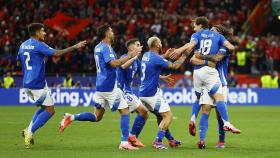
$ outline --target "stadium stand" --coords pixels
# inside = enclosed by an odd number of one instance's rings
[[[102,24],[109,22],[116,33],[115,50],[120,55],[126,51],[124,44],[126,40],[135,37],[139,38],[141,42],[145,45],[147,38],[153,35],[159,36],[162,40],[165,48],[172,47],[177,47],[187,42],[193,32],[190,25],[192,17],[204,15],[211,19],[211,24],[222,24],[233,27],[236,36],[241,40],[238,51],[233,53],[230,62],[230,70],[243,75],[260,75],[266,72],[280,71],[280,37],[267,31],[255,36],[248,34],[244,36],[243,27],[252,12],[260,2],[256,0],[249,1],[241,0],[232,0],[222,1],[214,0],[210,1],[206,0],[164,0],[160,1],[144,0],[76,0],[72,1],[68,0],[63,1],[33,0],[18,0],[10,1],[0,0],[2,4],[0,10],[0,75],[10,71],[15,75],[20,74],[20,68],[16,66],[16,57],[19,45],[21,43],[28,38],[26,26],[32,22],[44,22],[47,26],[47,31],[48,35],[46,41],[50,46],[56,46],[59,48],[66,47],[80,40],[86,39],[89,43],[85,49],[79,50],[75,53],[69,53],[62,57],[53,57],[48,59],[47,66],[47,73],[51,75],[71,73],[95,74],[96,71],[93,56],[93,48],[97,42],[96,33],[96,28]],[[68,17],[69,21],[65,21],[59,28],[49,24],[49,22],[55,23],[59,17]],[[187,64],[179,72],[183,72],[191,69],[191,65]],[[246,62],[241,65],[238,64],[240,59],[242,52]],[[70,28],[72,27],[81,32],[74,32]]]

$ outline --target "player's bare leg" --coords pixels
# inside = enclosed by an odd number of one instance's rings
[[[168,112],[164,112],[159,114],[162,118],[162,119],[158,127],[158,131],[157,136],[154,142],[153,143],[153,147],[157,149],[167,149],[167,148],[162,142],[162,140],[172,121],[172,119],[173,115],[172,115],[171,111],[166,111]]]

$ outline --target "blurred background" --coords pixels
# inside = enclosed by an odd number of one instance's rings
[[[93,49],[98,42],[96,36],[96,31],[97,27],[105,23],[109,23],[112,27],[116,35],[116,40],[114,44],[114,48],[118,55],[126,53],[126,49],[124,45],[125,41],[134,37],[139,38],[146,51],[146,42],[149,37],[156,35],[160,37],[163,42],[164,49],[171,47],[178,47],[188,42],[193,31],[191,27],[191,19],[197,16],[206,16],[210,19],[211,25],[222,24],[228,27],[233,27],[235,36],[239,39],[238,51],[232,53],[229,68],[229,86],[234,87],[256,87],[279,88],[279,80],[277,87],[268,84],[277,76],[280,70],[280,13],[279,15],[280,2],[276,0],[227,0],[223,1],[215,0],[163,0],[159,1],[147,0],[66,0],[60,1],[38,0],[0,0],[0,77],[0,88],[21,87],[22,84],[21,68],[16,66],[16,58],[19,46],[24,41],[29,38],[26,27],[29,23],[36,22],[43,22],[46,26],[47,36],[45,42],[52,47],[60,49],[67,47],[81,40],[87,40],[89,44],[84,48],[72,53],[68,53],[61,57],[50,57],[47,62],[46,69],[48,83],[50,87],[94,87],[96,70],[95,63],[93,56]],[[192,66],[187,62],[177,71],[163,71],[167,74],[171,72],[176,80],[175,87],[192,87]],[[134,85],[138,85],[140,81],[136,79]],[[264,87],[262,82],[266,82]]]

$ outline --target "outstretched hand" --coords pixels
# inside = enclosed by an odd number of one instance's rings
[[[174,52],[174,48],[169,48],[166,52],[161,55],[163,58],[169,58],[169,56],[172,52],[173,50]]]
[[[170,59],[175,60],[182,54],[175,50],[177,49],[174,49],[174,51],[170,52],[169,57]]]
[[[173,75],[170,74],[168,75],[161,75],[160,79],[164,81],[164,82],[168,84],[168,86],[170,86],[174,84],[175,82],[175,81],[171,76]]]
[[[75,45],[74,46],[76,49],[84,47],[86,44],[86,40],[82,41],[81,41]]]

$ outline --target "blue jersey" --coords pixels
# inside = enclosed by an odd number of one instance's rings
[[[150,97],[155,95],[159,86],[159,77],[162,70],[162,68],[167,68],[170,63],[170,62],[159,55],[151,51],[147,51],[149,52],[144,53],[141,63],[141,83],[139,91],[139,96],[142,97]]]
[[[17,59],[21,62],[23,74],[23,86],[24,88],[35,89],[42,89],[46,86],[45,71],[45,57],[53,55],[55,52],[55,50],[44,43],[33,38],[30,38],[21,44],[18,54]]]
[[[132,93],[132,88],[131,88],[133,81],[133,79],[136,73],[138,72],[140,75],[141,63],[139,59],[138,59],[134,61],[133,64],[126,69],[122,69],[121,67],[118,68],[117,73],[118,82],[118,86],[123,92],[128,93]],[[125,55],[121,56],[123,57],[127,56]]]
[[[209,30],[209,29],[205,29],[195,33],[191,36],[191,41],[195,41],[196,45],[195,50],[199,52],[204,55],[213,55],[218,53],[220,48],[222,47],[225,40],[226,40],[224,36],[218,33]],[[194,66],[194,69],[198,69],[204,66],[202,65],[198,66]]]
[[[225,55],[223,59],[217,63],[216,67],[218,71],[219,75],[219,77],[223,86],[227,86],[228,74],[228,66],[230,58],[230,55],[228,50],[223,46],[220,50],[220,52],[224,53],[224,55]]]
[[[116,60],[116,55],[112,47],[107,44],[103,42],[100,42],[94,49],[94,54],[96,65],[97,72],[96,85],[96,91],[103,92],[111,92],[113,89],[116,83],[116,68],[113,67],[108,63],[112,60]]]

